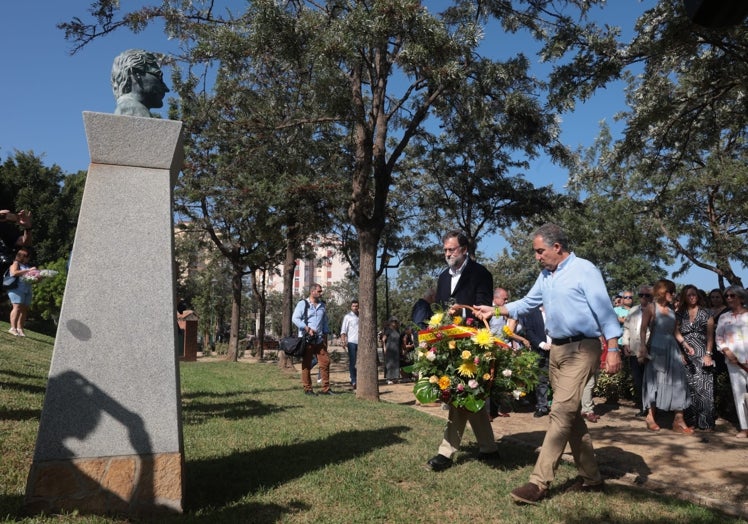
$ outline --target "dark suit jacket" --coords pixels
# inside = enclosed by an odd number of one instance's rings
[[[493,298],[493,278],[491,274],[485,267],[471,259],[469,259],[453,292],[450,292],[451,280],[449,269],[445,269],[438,278],[435,301],[443,305],[446,311],[452,299],[456,303],[470,306],[477,305],[491,305]]]
[[[542,313],[539,307],[536,307],[520,317],[519,321],[523,327],[526,337],[529,341],[533,350],[543,355],[548,353],[539,347],[539,343],[546,341],[546,336],[544,322]]]

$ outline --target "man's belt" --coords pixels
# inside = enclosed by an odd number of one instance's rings
[[[551,341],[553,345],[562,345],[577,342],[587,338],[591,338],[593,337],[588,337],[582,334],[569,337],[557,338],[552,338]]]

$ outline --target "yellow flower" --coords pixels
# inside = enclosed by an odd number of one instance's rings
[[[460,325],[462,322],[462,317],[458,316],[454,316],[453,319],[453,324],[456,325]]]
[[[459,366],[457,370],[460,375],[464,377],[473,378],[477,372],[477,368],[475,364],[470,360],[466,360]]]
[[[451,351],[452,350],[456,349],[456,343],[454,340],[450,340],[448,343],[448,347]]]
[[[447,389],[451,385],[451,381],[449,377],[445,375],[440,378],[439,377],[438,384],[440,389],[443,390]]]
[[[508,337],[512,337],[514,336],[514,332],[512,330],[508,325],[504,325],[502,329],[502,332]]]
[[[490,331],[484,328],[479,330],[471,339],[478,345],[485,348],[491,347],[493,343],[494,339]]]
[[[463,350],[461,354],[461,358],[464,360],[468,360],[472,359],[472,354],[470,351],[466,350]]]
[[[483,378],[484,381],[486,381],[490,380],[491,377],[489,373],[485,373],[482,378]]]
[[[444,316],[444,313],[439,312],[441,313],[436,313],[429,319],[428,323],[428,327],[433,329],[438,327],[440,326]]]

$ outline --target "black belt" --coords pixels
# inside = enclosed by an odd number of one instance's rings
[[[580,334],[575,336],[560,338],[552,338],[551,341],[553,345],[562,345],[577,342],[587,338],[593,338]]]

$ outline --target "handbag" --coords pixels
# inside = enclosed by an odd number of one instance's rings
[[[6,291],[15,289],[18,284],[18,276],[10,276],[10,268],[8,268],[5,273],[3,279],[3,287]]]
[[[287,355],[291,357],[299,357],[303,356],[304,350],[306,343],[306,337],[290,336],[292,337],[284,337],[280,339],[279,344],[280,349]]]
[[[279,344],[280,349],[287,355],[290,357],[295,357],[299,358],[303,356],[305,347],[308,342],[308,338],[305,334],[304,336],[294,336],[284,337],[280,339]],[[305,299],[304,319],[305,323],[308,323],[308,313],[309,303]]]

